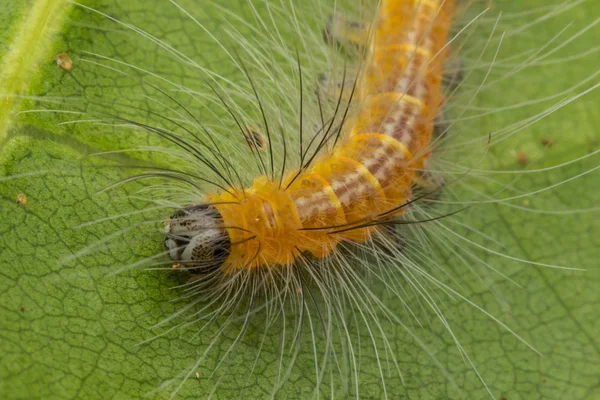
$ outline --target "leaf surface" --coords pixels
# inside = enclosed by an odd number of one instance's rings
[[[0,397],[14,399],[167,397],[175,387],[160,392],[155,390],[196,363],[208,346],[213,327],[188,341],[196,333],[193,326],[174,331],[148,343],[140,344],[159,333],[150,327],[181,309],[173,286],[180,283],[175,273],[160,271],[131,271],[111,276],[117,266],[128,265],[161,251],[162,239],[155,224],[125,237],[119,244],[81,255],[78,251],[116,231],[150,219],[147,214],[135,214],[93,225],[79,226],[87,222],[142,209],[146,204],[125,197],[143,187],[137,183],[115,191],[97,191],[128,174],[113,166],[144,161],[144,154],[106,154],[93,158],[93,168],[85,156],[100,152],[161,143],[149,135],[130,136],[84,125],[61,125],[66,115],[52,112],[16,113],[41,107],[31,98],[16,102],[19,95],[66,99],[122,97],[124,103],[145,93],[133,79],[115,79],[115,73],[90,63],[92,53],[124,60],[191,88],[200,80],[180,65],[161,56],[156,44],[109,20],[113,18],[138,26],[221,75],[240,78],[210,38],[168,2],[106,0],[89,4],[106,16],[75,5],[57,18],[41,61],[31,60],[33,71],[23,82],[0,82],[3,100],[9,102],[10,121],[3,124],[0,179],[0,322]],[[600,270],[597,266],[600,230],[597,213],[563,214],[536,214],[494,203],[466,216],[462,223],[503,243],[507,254],[536,262],[582,268],[586,271],[568,271],[521,264],[483,251],[479,256],[522,287],[492,273],[482,279],[470,273],[456,256],[443,247],[438,249],[446,267],[461,275],[461,293],[501,320],[543,354],[536,354],[495,322],[460,299],[443,301],[443,313],[496,398],[600,399],[600,322],[598,318]],[[398,324],[382,322],[404,375],[405,385],[391,376],[387,381],[389,398],[486,398],[486,392],[470,365],[464,362],[443,325],[434,319],[420,326],[411,325],[452,379],[448,379],[434,362]],[[597,90],[496,146],[486,163],[497,171],[520,168],[515,154],[525,151],[532,160],[544,154],[538,168],[572,160],[596,149],[600,140]],[[206,398],[217,383],[219,398],[239,397],[239,385],[245,385],[245,398],[263,398],[270,393],[277,356],[277,337],[268,337],[249,381],[247,374],[256,357],[256,337],[244,337],[233,356],[235,363],[213,378],[210,374],[235,337],[230,331],[224,346],[215,349],[177,393],[182,398]],[[531,68],[498,85],[495,96],[476,100],[491,108],[557,93],[597,71],[597,52],[574,61]],[[554,212],[595,207],[599,201],[597,171],[532,198],[526,197],[513,203],[527,208],[532,202]],[[4,29],[0,49],[3,62],[18,45],[25,54],[37,44],[19,41],[17,32],[41,2],[0,2]],[[596,167],[598,158],[591,158],[539,174],[525,174],[511,184],[522,193],[546,187]],[[297,366],[279,395],[301,398],[312,397],[315,381],[311,368],[312,349],[306,337]],[[542,23],[517,37],[506,39],[505,52],[539,46],[555,31]],[[361,393],[365,398],[382,398],[378,364],[368,355],[362,358]],[[183,4],[211,33],[222,36],[224,27],[217,22],[220,9],[209,2]],[[572,21],[578,27],[587,26],[599,16],[595,3],[586,2],[551,20],[560,27]],[[517,109],[472,124],[480,132],[510,124],[532,113]],[[593,48],[600,33],[594,25],[591,32],[558,53],[564,57]],[[66,51],[74,61],[70,73],[56,66],[55,55]],[[518,5],[502,2],[512,12],[528,10],[543,3],[529,0]],[[229,10],[243,15],[245,1],[227,2]],[[539,141],[551,136],[557,144],[544,150]],[[122,113],[144,118],[143,112],[123,107]],[[405,318],[401,305],[389,302],[389,307]],[[26,194],[27,204],[16,204],[18,194]],[[207,116],[208,123],[219,124],[216,116]],[[555,79],[562,67],[565,79]]]

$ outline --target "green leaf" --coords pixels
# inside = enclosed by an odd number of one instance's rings
[[[126,104],[147,92],[135,77],[123,77],[87,61],[96,60],[89,52],[133,63],[188,87],[197,87],[203,79],[161,54],[156,44],[109,20],[113,18],[135,25],[172,45],[206,67],[232,79],[242,79],[211,38],[169,2],[107,0],[88,3],[106,16],[58,1],[0,2],[2,27],[0,49],[3,65],[0,77],[1,208],[0,253],[0,397],[14,399],[168,397],[180,381],[162,390],[155,390],[190,369],[204,353],[218,327],[212,326],[194,338],[197,326],[188,326],[142,344],[170,327],[151,329],[153,325],[181,309],[178,291],[170,288],[182,282],[178,273],[134,270],[112,275],[115,270],[162,251],[162,237],[153,224],[127,234],[118,243],[81,253],[87,246],[117,231],[151,219],[168,218],[159,212],[131,213],[148,205],[132,198],[143,185],[134,183],[114,191],[96,192],[131,173],[115,166],[168,162],[142,153],[106,154],[88,159],[84,156],[99,152],[165,143],[150,135],[131,136],[114,129],[82,124],[58,125],[70,116],[53,112],[22,113],[18,110],[62,108],[47,99],[62,99],[72,106],[81,100],[119,98]],[[493,203],[465,214],[455,232],[476,237],[483,246],[494,248],[524,260],[581,268],[586,271],[567,271],[524,264],[481,250],[477,255],[520,286],[477,265],[465,265],[447,246],[433,245],[443,267],[460,279],[460,293],[502,321],[543,354],[536,354],[503,327],[459,298],[439,297],[446,319],[496,398],[600,399],[600,323],[596,315],[600,304],[597,250],[600,246],[600,223],[595,212],[569,214],[560,212],[596,207],[599,200],[596,171],[533,197],[525,196],[510,204],[549,210],[550,214],[530,212]],[[389,398],[486,398],[488,394],[471,366],[464,362],[442,323],[429,315],[417,325],[397,301],[383,293],[384,300],[428,347],[437,363],[396,323],[381,321],[405,378],[405,385],[384,367]],[[516,154],[524,151],[539,169],[572,160],[598,149],[600,96],[595,91],[493,147],[484,163],[496,171],[520,169]],[[248,373],[256,361],[260,324],[242,338],[227,368],[214,376],[210,375],[235,338],[235,332],[227,332],[222,343],[196,368],[177,394],[182,398],[206,398],[215,387],[220,398],[239,397],[241,386],[247,399],[268,397],[277,378],[278,335],[268,336],[249,380]],[[572,60],[529,67],[478,96],[475,104],[490,108],[514,104],[564,91],[597,72],[597,51]],[[541,46],[570,21],[578,28],[589,26],[589,31],[553,55],[556,60],[593,49],[600,32],[592,22],[599,16],[594,2],[585,2],[519,35],[505,38],[504,57]],[[592,157],[541,173],[524,173],[506,180],[515,195],[550,186],[598,166],[598,157]],[[295,369],[277,397],[312,398],[315,384],[310,337],[306,336]],[[476,133],[494,131],[545,109],[536,104],[465,123],[461,131]],[[360,390],[363,398],[383,397],[379,368],[366,342],[361,360]],[[222,10],[212,2],[181,2],[213,34],[225,38]],[[497,7],[517,13],[546,5],[541,1],[529,0],[521,2],[502,1]],[[66,51],[74,62],[70,73],[56,66],[55,56]],[[245,0],[226,3],[231,12],[248,17]],[[152,118],[138,110],[112,105],[124,115]],[[200,112],[207,124],[219,124],[218,116]],[[81,224],[120,214],[129,215],[92,225]],[[552,138],[556,145],[544,149],[541,138]],[[235,28],[251,36],[250,27],[240,24]],[[27,204],[17,204],[17,195],[26,194]],[[291,47],[295,39],[285,37]],[[308,12],[299,5],[297,13]]]
[[[33,2],[22,18],[16,25],[11,39],[11,44],[3,58],[3,68],[0,77],[0,93],[18,95],[22,94],[26,89],[31,77],[37,70],[37,65],[45,55],[56,31],[62,27],[64,18],[69,9],[67,1],[38,0]],[[19,97],[6,96],[0,104],[0,140],[4,139],[8,129],[13,110],[18,108]],[[9,11],[16,16],[23,10],[21,5],[13,5]]]

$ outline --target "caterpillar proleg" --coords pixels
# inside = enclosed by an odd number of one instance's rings
[[[1,190],[7,223],[2,239],[3,304],[7,310],[0,349],[9,361],[0,363],[8,398],[354,398],[359,399],[436,398],[594,398],[595,367],[600,360],[593,322],[597,220],[597,195],[589,189],[598,180],[597,118],[592,110],[598,105],[597,12],[592,2],[409,0],[343,0],[127,1],[105,0],[73,3],[44,64],[25,93],[8,93],[23,102],[3,140]],[[68,69],[56,61],[68,53]],[[7,89],[0,76],[0,95]]]

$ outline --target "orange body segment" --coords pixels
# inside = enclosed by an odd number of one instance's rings
[[[329,255],[341,241],[364,242],[370,238],[374,229],[374,224],[402,214],[402,207],[410,198],[415,172],[423,168],[429,155],[433,121],[443,100],[441,89],[442,68],[447,52],[445,46],[455,5],[455,0],[383,0],[378,11],[374,33],[369,43],[369,56],[358,87],[358,110],[351,119],[349,132],[330,154],[323,155],[308,170],[290,173],[281,185],[264,177],[257,178],[251,187],[204,197],[220,212],[231,241],[231,249],[225,268],[229,271],[292,263],[305,251],[320,259]]]

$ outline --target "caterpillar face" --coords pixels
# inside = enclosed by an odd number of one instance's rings
[[[222,266],[230,252],[231,243],[228,235],[223,226],[223,220],[219,212],[214,208],[205,204],[187,206],[175,212],[170,218],[167,235],[165,239],[165,247],[171,259],[187,269],[197,269],[204,273]]]

